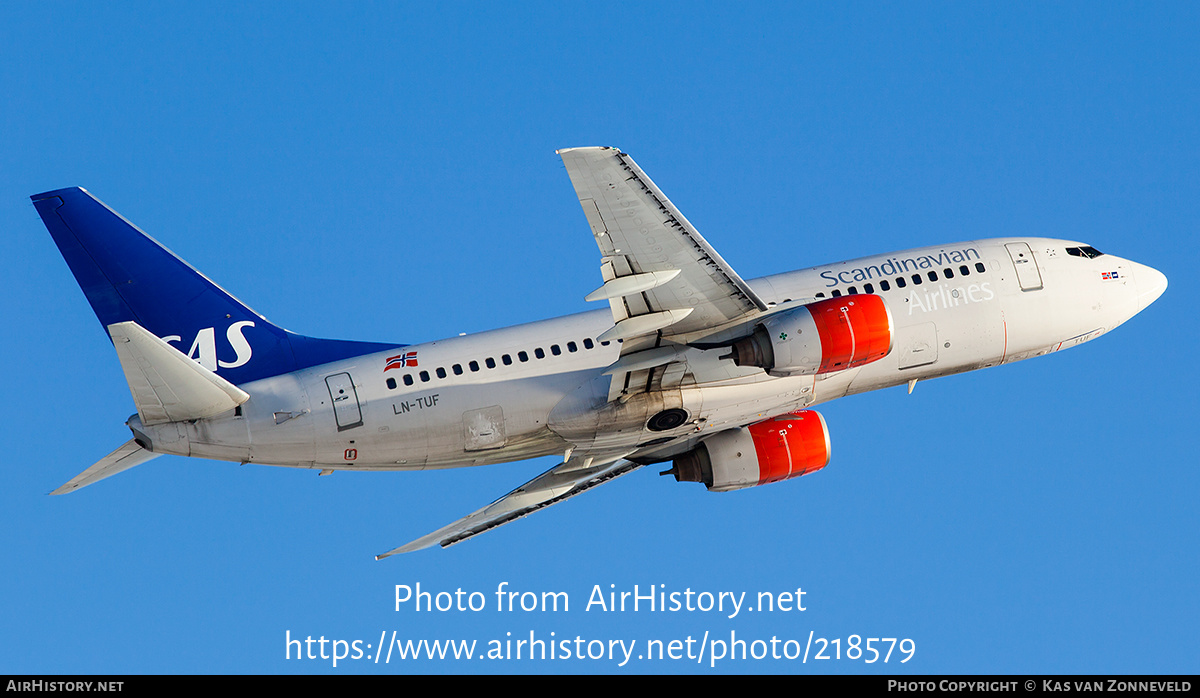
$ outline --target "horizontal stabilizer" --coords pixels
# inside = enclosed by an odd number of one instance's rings
[[[54,495],[66,494],[148,461],[160,455],[151,452],[144,449],[132,439],[93,465],[59,488],[50,493]]]
[[[170,422],[188,421],[216,415],[233,409],[249,399],[248,394],[186,356],[180,351],[134,322],[122,322],[107,326],[142,422],[146,426]]]
[[[411,552],[437,545],[447,547],[582,493],[594,487],[638,469],[641,465],[622,459],[615,459],[580,470],[575,458],[571,459],[545,472],[489,505],[430,534],[376,557],[377,561],[398,553]]]

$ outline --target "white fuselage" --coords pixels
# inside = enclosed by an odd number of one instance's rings
[[[406,347],[414,361],[385,370],[391,352],[370,354],[244,384],[251,399],[234,412],[194,422],[144,427],[135,415],[129,425],[149,441],[154,452],[284,466],[325,469],[406,470],[488,464],[563,453],[574,446],[627,451],[647,460],[661,460],[688,449],[712,433],[847,395],[1022,360],[1088,341],[1120,325],[1158,297],[1167,281],[1152,268],[1109,255],[1090,258],[1068,255],[1065,250],[1081,243],[1038,238],[982,240],[881,255],[770,276],[748,282],[773,309],[839,294],[873,293],[885,299],[894,320],[894,346],[885,358],[865,366],[819,376],[771,377],[759,368],[735,366],[727,348],[684,348],[672,367],[656,373],[628,399],[608,401],[610,377],[603,372],[620,357],[620,342],[598,342],[597,337],[614,325],[611,311],[600,310]],[[644,426],[651,415],[671,407],[683,407],[691,419],[674,429],[653,432]]]

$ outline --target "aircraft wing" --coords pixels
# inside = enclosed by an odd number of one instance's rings
[[[565,500],[638,469],[641,465],[619,458],[599,463],[589,457],[580,463],[577,458],[571,458],[538,476],[487,506],[429,534],[400,547],[376,556],[377,561],[395,554],[415,551],[437,545],[447,547]]]
[[[630,339],[660,332],[664,339],[718,327],[766,310],[767,305],[708,243],[627,154],[611,147],[590,147],[559,150],[602,256],[603,286],[587,296],[588,300],[609,299],[616,325],[600,338],[624,340],[623,354],[645,349],[647,342],[630,343]]]

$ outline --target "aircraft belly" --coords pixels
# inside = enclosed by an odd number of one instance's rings
[[[650,444],[722,429],[805,407],[816,399],[815,377],[770,378],[760,372],[756,378],[716,385],[710,384],[637,394],[624,401],[606,402],[603,386],[598,385],[591,391],[585,384],[577,393],[565,399],[550,416],[552,429],[579,448],[596,451],[644,448]],[[674,428],[655,430],[649,427],[650,418],[662,412],[681,408],[687,415],[687,419]],[[842,378],[843,391],[848,379]]]
[[[549,427],[564,440],[576,447],[589,451],[617,451],[634,448],[645,441],[672,438],[695,429],[693,425],[701,416],[703,402],[700,389],[675,387],[671,389],[637,393],[615,400],[608,400],[610,375],[594,375],[590,380],[580,385],[555,405],[549,416]],[[683,415],[673,426],[650,429],[648,423],[652,417],[661,413],[681,410]]]
[[[803,408],[808,406],[816,400],[816,381],[814,376],[797,376],[736,385],[707,386],[696,389],[701,393],[704,407],[700,427],[703,431],[716,431]]]

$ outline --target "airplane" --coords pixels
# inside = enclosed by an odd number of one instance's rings
[[[400,471],[496,464],[561,453],[561,463],[458,521],[378,556],[456,544],[654,463],[672,464],[661,474],[723,492],[788,480],[818,471],[829,463],[831,442],[826,422],[813,406],[845,396],[945,376],[1040,356],[1093,340],[1144,310],[1166,290],[1167,278],[1156,269],[1068,240],[1013,237],[924,247],[743,280],[628,155],[610,146],[558,150],[600,253],[601,284],[584,298],[609,308],[413,345],[322,339],[295,334],[269,322],[80,187],[57,190],[30,197],[116,350],[137,410],[126,422],[133,438],[51,494],[66,494],[164,454],[317,470]]]

